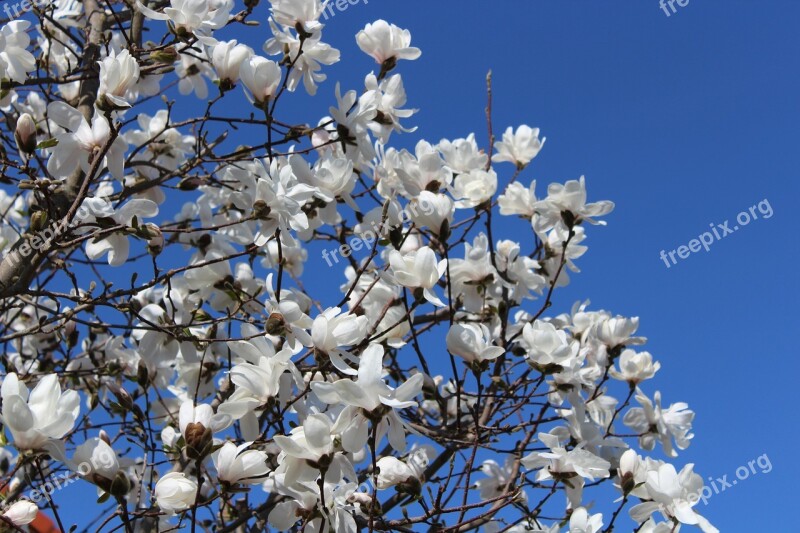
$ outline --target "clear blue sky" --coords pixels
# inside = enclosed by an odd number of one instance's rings
[[[353,35],[367,23],[380,17],[413,31],[413,45],[424,50],[420,60],[401,64],[410,105],[421,110],[410,122],[420,127],[416,133],[393,138],[393,144],[411,148],[420,137],[434,142],[475,132],[485,146],[485,72],[494,71],[494,131],[524,123],[540,128],[549,141],[522,179],[544,184],[586,176],[591,200],[610,199],[618,204],[606,227],[589,231],[589,251],[578,263],[582,270],[568,289],[556,293],[556,312],[566,311],[575,300],[590,298],[594,307],[641,318],[641,334],[650,338],[647,347],[662,364],[662,370],[644,387],[650,395],[660,388],[666,404],[685,400],[696,413],[694,444],[675,461],[678,466],[692,462],[703,476],[735,478],[736,468],[767,453],[773,468],[768,474],[759,473],[700,504],[698,510],[723,532],[786,531],[782,503],[800,467],[795,450],[787,446],[799,437],[793,405],[799,363],[791,336],[798,330],[797,293],[797,221],[791,210],[798,193],[797,158],[800,135],[800,42],[797,37],[800,3],[789,0],[693,0],[668,18],[655,0],[600,1],[513,1],[373,0],[350,7],[328,22],[324,40],[341,49],[344,61],[332,68],[310,107],[296,109],[299,119],[315,123],[333,102],[334,83],[341,80],[344,89],[359,88],[374,63],[357,49]],[[775,216],[755,222],[668,269],[658,254],[687,244],[714,224],[720,224],[767,198]],[[306,282],[311,291],[326,287],[332,303],[339,298],[325,263],[312,257],[307,264]],[[255,29],[245,41],[258,50],[266,35]],[[83,509],[72,508],[64,516],[83,523]],[[289,100],[308,103],[308,98],[299,94]],[[617,529],[627,531],[632,522],[624,520]],[[181,104],[197,104],[190,96]]]

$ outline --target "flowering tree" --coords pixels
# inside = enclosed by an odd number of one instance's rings
[[[693,415],[682,402],[663,407],[659,391],[652,396],[640,386],[660,369],[636,334],[639,322],[580,304],[552,315],[555,290],[568,284],[591,226],[614,208],[610,201],[588,203],[584,179],[552,184],[540,198],[527,170],[545,142],[531,127],[508,128],[496,144],[492,129],[490,77],[487,146],[480,148],[475,137],[417,143],[413,153],[390,144],[413,130],[399,63],[420,57],[408,31],[379,19],[356,34],[356,45],[376,61],[359,92],[328,83],[323,68],[340,60],[340,51],[323,41],[321,0],[272,0],[267,16],[254,1],[192,0],[110,2],[59,0],[33,8],[38,25],[12,20],[0,30],[0,78],[2,82],[2,188],[0,192],[0,339],[2,343],[3,527],[20,531],[43,507],[66,532],[65,495],[45,487],[54,474],[95,486],[101,503],[80,527],[98,523],[100,530],[329,531],[603,531],[631,527],[643,532],[673,532],[685,524],[717,530],[693,510],[703,479],[691,470],[636,453],[660,447],[668,458],[689,445]],[[331,101],[330,113],[313,125],[293,121],[284,101],[318,93]],[[303,275],[341,282],[341,293],[307,294]],[[271,34],[259,52],[224,35],[256,40],[265,18]],[[515,241],[497,235],[499,217],[520,227]]]

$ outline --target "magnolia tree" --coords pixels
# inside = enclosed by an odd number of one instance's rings
[[[256,1],[210,0],[131,1],[61,0],[34,4],[26,20],[8,20],[0,31],[2,186],[0,190],[0,339],[2,343],[2,528],[20,531],[42,510],[64,531],[91,527],[101,531],[440,531],[444,532],[607,531],[675,532],[687,524],[718,531],[694,510],[703,482],[689,464],[680,469],[635,449],[671,458],[690,444],[693,414],[684,403],[662,404],[661,394],[641,385],[660,369],[637,336],[638,318],[623,318],[579,302],[552,313],[555,291],[569,283],[590,229],[614,208],[610,201],[588,203],[584,178],[537,189],[528,168],[544,144],[538,130],[523,125],[493,137],[490,76],[486,144],[480,147],[475,135],[432,143],[420,139],[412,152],[391,146],[415,131],[401,75],[402,62],[420,58],[409,31],[378,19],[338,49],[323,40],[327,5],[318,0],[273,0],[267,10]],[[326,82],[325,68],[360,49],[376,62],[363,81]],[[289,101],[317,96],[332,105],[313,125],[293,120]],[[84,503],[74,512],[76,482],[98,497],[96,509]],[[307,277],[335,280],[336,286],[311,295],[303,281]]]

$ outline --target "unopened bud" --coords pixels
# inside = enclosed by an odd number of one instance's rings
[[[213,442],[211,429],[207,428],[202,424],[193,422],[187,425],[184,435],[186,446],[187,456],[192,459],[201,459],[207,455],[211,450]]]
[[[266,324],[266,332],[272,335],[280,336],[284,333],[286,326],[283,315],[279,313],[271,313],[268,318]]]
[[[170,64],[174,63],[179,57],[177,50],[172,45],[161,50],[155,51],[150,54],[151,58],[159,63]]]
[[[34,153],[37,145],[37,141],[36,124],[31,115],[27,113],[23,113],[18,119],[15,132],[15,138],[18,146],[21,151],[28,154]]]
[[[47,213],[44,211],[35,211],[31,216],[31,229],[36,232],[40,232],[46,227],[48,219]]]

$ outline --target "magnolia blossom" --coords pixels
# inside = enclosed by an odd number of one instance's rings
[[[402,59],[414,60],[420,57],[421,52],[418,48],[410,47],[411,35],[409,31],[400,28],[383,20],[379,20],[373,23],[366,25],[365,29],[359,32],[356,37],[358,45],[362,51],[375,59],[377,63],[383,64],[390,60],[396,61]]]
[[[35,151],[37,144],[37,128],[34,120],[29,113],[22,113],[18,119],[14,134],[15,136],[15,140],[20,151],[27,154],[31,154]]]
[[[481,363],[495,359],[504,353],[505,349],[501,347],[491,345],[491,338],[488,329],[485,325],[468,323],[462,324],[456,323],[449,329],[446,339],[447,349],[453,354],[463,358],[468,364]]]
[[[137,8],[147,17],[151,19],[168,21],[178,36],[185,39],[194,36],[203,43],[209,45],[216,44],[216,40],[210,35],[213,30],[221,28],[227,22],[234,4],[233,0],[216,0],[212,2],[208,0],[170,0],[170,6],[165,8],[162,13],[154,11],[137,1]]]
[[[62,102],[52,102],[48,107],[48,118],[67,131],[56,135],[57,145],[51,149],[51,156],[47,163],[47,170],[56,177],[67,177],[79,168],[87,174],[100,153],[108,147],[100,168],[107,167],[112,176],[121,180],[124,172],[124,153],[128,145],[122,137],[113,138],[110,125],[105,116],[98,112],[94,114],[90,125],[79,111]]]
[[[548,197],[536,204],[537,211],[541,216],[537,218],[535,228],[537,232],[543,232],[554,227],[558,223],[564,222],[569,226],[579,224],[585,221],[591,224],[605,225],[604,221],[596,221],[595,217],[606,215],[614,209],[614,202],[604,201],[586,204],[587,194],[585,184],[585,179],[583,175],[579,180],[571,180],[563,184],[553,183],[548,188]],[[567,220],[563,219],[566,212],[570,218]]]
[[[660,391],[656,391],[653,402],[637,387],[636,399],[640,404],[642,408],[633,408],[627,412],[623,420],[625,424],[641,435],[639,441],[643,449],[648,450],[654,449],[656,440],[660,441],[666,455],[670,457],[677,457],[672,445],[673,438],[677,447],[682,450],[687,448],[694,435],[690,433],[691,425],[695,415],[684,402],[673,403],[666,411],[662,408]]]
[[[334,431],[340,430],[342,435],[342,445],[346,451],[359,452],[365,445],[368,438],[369,425],[367,421],[366,414],[379,419],[376,435],[376,444],[388,431],[390,443],[395,450],[401,451],[405,449],[405,436],[404,425],[395,410],[416,405],[412,399],[418,395],[422,388],[423,378],[422,374],[416,374],[394,390],[383,381],[383,347],[378,344],[370,344],[361,355],[358,371],[358,378],[355,382],[346,378],[333,383],[315,382],[311,384],[311,388],[320,400],[329,404],[341,403],[348,406],[342,411],[337,420]]]
[[[186,400],[181,405],[179,412],[179,428],[186,442],[188,455],[193,458],[200,458],[205,456],[210,450],[213,434],[230,426],[232,420],[230,416],[224,413],[214,414],[212,407],[206,404],[195,405],[192,400]]]
[[[12,372],[4,377],[0,391],[2,398],[2,423],[9,429],[14,445],[20,450],[38,450],[53,439],[60,439],[72,429],[80,411],[80,400],[77,391],[69,390],[62,393],[57,374],[49,374],[42,377],[30,393],[25,384],[20,381],[16,373]]]
[[[252,57],[254,53],[251,47],[241,44],[237,44],[236,40],[219,42],[209,50],[209,55],[220,82],[220,88],[224,90],[232,87],[239,80],[241,65]]]
[[[427,191],[422,191],[417,197],[413,199],[408,209],[411,214],[411,218],[418,227],[427,227],[433,232],[444,237],[449,230],[449,224],[453,219],[455,206],[453,200],[448,196]],[[447,223],[446,227],[443,225]]]
[[[17,20],[12,20],[0,28],[0,80],[8,78],[20,83],[24,82],[29,72],[35,70],[35,58],[27,49],[30,43],[30,39],[27,31],[31,25],[29,21]]]
[[[301,80],[308,94],[314,96],[317,91],[317,84],[323,82],[327,77],[322,71],[322,65],[332,65],[340,60],[340,51],[321,41],[321,31],[314,31],[303,38],[285,28],[280,28],[270,19],[270,26],[274,37],[270,39],[264,44],[263,49],[269,55],[283,55],[294,65],[289,75],[286,86],[289,91],[294,92],[297,88]],[[314,24],[310,22],[304,22],[306,29],[310,32],[313,28]],[[287,3],[297,4],[296,0],[283,0]],[[306,2],[310,0],[302,0]]]
[[[266,464],[268,455],[262,451],[250,448],[252,443],[246,442],[238,446],[231,442],[227,442],[211,456],[219,479],[231,484],[241,483],[250,484],[261,483],[269,473],[269,469]]]
[[[125,49],[117,55],[112,51],[108,56],[98,63],[100,67],[100,85],[98,91],[98,105],[103,105],[112,108],[127,108],[132,105],[126,100],[126,93],[135,85],[139,78],[140,72],[137,60]]]
[[[675,519],[683,524],[697,526],[705,533],[718,533],[718,529],[711,525],[709,521],[692,509],[700,500],[699,496],[703,487],[703,478],[693,472],[693,464],[686,465],[679,473],[672,464],[664,463],[647,473],[647,478],[644,486],[647,492],[646,501],[634,506],[630,511],[631,517],[638,523],[642,523],[649,519],[654,512],[660,512],[669,519]]]
[[[281,81],[281,70],[277,63],[261,56],[254,55],[241,62],[239,73],[242,82],[249,92],[248,97],[253,103],[259,107],[263,107],[266,102],[274,95]]]
[[[315,318],[311,331],[312,340],[316,349],[330,357],[332,362],[338,369],[346,374],[353,375],[358,373],[345,364],[343,357],[349,357],[345,352],[339,349],[340,346],[354,345],[363,340],[367,333],[368,319],[364,316],[356,316],[348,313],[340,314],[340,308],[330,308]]]
[[[452,192],[457,201],[454,206],[461,209],[477,207],[485,203],[493,196],[497,189],[497,176],[494,170],[491,169],[487,170],[479,169],[464,174],[460,174],[455,180],[452,188]]]
[[[129,201],[117,210],[109,212],[112,208],[108,203],[95,204],[102,207],[91,206],[90,210],[97,216],[102,215],[104,219],[110,220],[126,229],[132,226],[135,218],[137,226],[146,218],[151,218],[157,215],[159,210],[155,202],[145,199],[134,199]],[[122,266],[129,257],[130,247],[129,238],[125,230],[108,234],[103,238],[86,242],[86,254],[92,260],[97,259],[108,253],[108,264],[112,266]],[[143,229],[147,237],[155,237],[150,234],[147,229]]]
[[[590,515],[585,507],[580,507],[574,510],[570,516],[569,527],[570,533],[599,533],[602,529],[603,523],[602,514],[598,513],[593,515]]]
[[[112,447],[104,440],[98,437],[94,437],[89,439],[85,442],[76,448],[75,452],[72,459],[72,467],[82,475],[87,475],[96,474],[108,480],[113,480],[119,471],[120,467],[118,458]],[[84,470],[85,467],[88,471]]]
[[[545,138],[539,139],[539,128],[531,128],[525,124],[517,128],[516,133],[511,126],[503,134],[502,141],[496,144],[497,153],[492,158],[492,162],[510,162],[516,164],[519,168],[523,168],[529,164],[531,160],[535,158],[544,144]]]
[[[190,507],[194,504],[198,488],[197,483],[180,472],[169,472],[159,479],[155,486],[154,495],[161,510],[167,513],[174,514]]]
[[[558,329],[551,323],[538,320],[532,324],[528,323],[524,326],[522,333],[528,348],[528,362],[533,366],[541,368],[547,368],[553,365],[561,365],[574,355],[573,350],[564,331]]]
[[[34,520],[38,513],[38,506],[33,502],[26,500],[20,500],[13,503],[7,510],[3,512],[2,516],[17,526],[25,526]]]
[[[377,461],[377,465],[379,472],[377,478],[377,488],[383,490],[399,484],[403,484],[411,480],[418,482],[414,470],[404,462],[392,456],[385,456]]]
[[[332,421],[325,414],[310,414],[303,422],[302,426],[295,427],[288,436],[275,435],[274,439],[281,451],[278,457],[279,467],[275,475],[283,475],[283,483],[290,485],[299,482],[315,480],[319,474],[323,474],[324,479],[329,480],[333,483],[344,478],[355,479],[356,475],[353,466],[337,445],[334,438]]]
[[[419,289],[426,300],[435,305],[441,307],[445,305],[432,290],[447,269],[447,260],[443,259],[437,262],[435,254],[431,248],[425,246],[415,251],[404,254],[397,250],[392,250],[389,254],[389,261],[394,278],[403,286],[414,289]]]
[[[633,386],[645,380],[652,378],[660,368],[660,362],[653,362],[650,352],[636,352],[630,349],[625,349],[619,357],[619,370],[613,368],[608,372],[613,378],[628,382]]]
[[[315,30],[322,25],[317,21],[323,13],[323,3],[319,0],[271,0],[271,13],[276,22],[285,26],[295,27],[299,24],[308,32]]]
[[[603,478],[609,477],[610,462],[580,447],[568,450],[560,444],[558,436],[551,433],[541,433],[537,436],[541,442],[551,450],[547,452],[534,452],[522,458],[521,462],[528,470],[540,469],[536,477],[537,481],[544,481],[556,478],[569,480],[566,491],[570,503],[574,505],[580,505],[585,479],[593,481],[596,477]]]
[[[509,184],[504,193],[498,197],[498,203],[501,215],[518,215],[528,219],[532,219],[536,212],[535,207],[538,201],[535,194],[536,180],[533,180],[528,188],[518,182]]]

